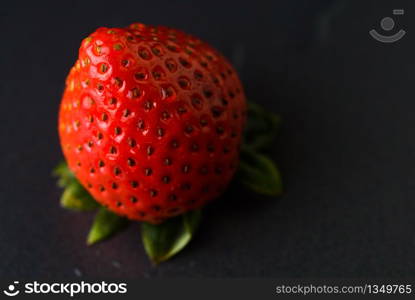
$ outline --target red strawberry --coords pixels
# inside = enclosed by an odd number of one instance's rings
[[[158,223],[165,219],[200,207],[218,196],[229,183],[237,167],[242,131],[245,120],[245,96],[236,72],[225,58],[209,45],[190,35],[174,29],[150,26],[137,23],[125,28],[100,28],[82,42],[79,52],[79,57],[66,80],[66,87],[60,108],[59,129],[62,148],[70,169],[96,200],[114,212],[132,219]]]

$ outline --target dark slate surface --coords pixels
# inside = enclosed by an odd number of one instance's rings
[[[0,278],[74,278],[78,275],[99,278],[181,277],[326,277],[394,277],[409,276],[415,274],[415,183],[415,140],[411,135],[415,124],[414,79],[414,4],[408,1],[246,1],[201,1],[159,1],[57,1],[53,4],[11,1],[2,3],[0,10],[1,43],[0,52],[1,145],[0,150]],[[284,175],[286,194],[278,199],[258,197],[234,185],[221,200],[207,208],[200,232],[190,247],[174,259],[156,268],[151,266],[144,253],[136,225],[108,242],[90,248],[86,248],[84,240],[92,215],[69,213],[58,206],[59,191],[49,172],[61,158],[56,129],[56,115],[66,73],[75,59],[80,40],[99,26],[124,26],[134,21],[177,27],[201,37],[211,43],[233,61],[240,72],[248,97],[281,114],[284,119],[283,129],[272,153]],[[402,40],[394,44],[380,44],[369,37],[368,29],[379,28],[379,20],[391,15],[394,8],[405,8],[405,16],[395,16],[396,26],[409,32]]]

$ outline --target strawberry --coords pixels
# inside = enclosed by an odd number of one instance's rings
[[[59,113],[59,132],[62,149],[70,170],[95,200],[114,213],[131,219],[157,224],[171,217],[200,208],[221,194],[232,178],[238,166],[239,154],[246,114],[245,95],[236,71],[220,53],[201,40],[176,29],[135,23],[126,28],[99,28],[82,42],[78,59],[68,75]]]
[[[59,113],[59,132],[61,144],[66,161],[55,167],[54,174],[59,177],[58,185],[64,189],[61,198],[61,206],[74,211],[97,211],[87,238],[88,245],[101,241],[125,227],[128,219],[141,221],[141,235],[145,251],[154,264],[165,261],[178,253],[191,241],[201,220],[201,207],[221,194],[237,171],[240,182],[254,192],[270,196],[282,194],[281,176],[273,161],[261,153],[272,143],[280,123],[277,116],[252,103],[247,106],[242,86],[236,72],[223,56],[207,44],[194,37],[174,29],[150,26],[137,23],[125,28],[99,28],[82,42],[78,59],[68,75]],[[245,127],[247,109],[249,113],[249,121]]]

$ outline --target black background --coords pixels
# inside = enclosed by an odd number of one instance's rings
[[[414,80],[415,12],[413,3],[393,1],[183,1],[68,1],[40,2],[2,1],[0,5],[0,205],[0,278],[75,278],[80,275],[89,278],[192,277],[303,277],[402,277],[415,275],[415,161],[415,140],[412,135],[415,123]],[[175,258],[157,267],[151,266],[143,250],[137,224],[109,241],[89,248],[85,244],[85,236],[92,218],[92,214],[75,214],[61,209],[58,202],[60,192],[49,172],[61,158],[57,132],[57,112],[66,74],[76,58],[80,41],[99,26],[125,26],[136,21],[151,24],[162,24],[182,29],[206,40],[232,60],[239,72],[249,98],[282,115],[284,124],[272,154],[283,172],[286,194],[278,199],[259,197],[234,184],[220,200],[208,207],[198,235],[188,248]],[[405,16],[394,16],[397,30],[403,27],[408,34],[395,44],[383,44],[372,39],[367,32],[374,27],[383,34],[378,22],[385,16],[392,16],[393,8],[405,8]]]

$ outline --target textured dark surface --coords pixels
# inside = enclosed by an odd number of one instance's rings
[[[248,5],[235,1],[204,1],[199,4],[188,1],[106,1],[58,2],[48,5],[17,2],[3,2],[0,8],[1,45],[0,52],[1,145],[0,150],[0,278],[70,278],[75,276],[117,278],[162,277],[398,277],[415,275],[415,183],[415,141],[411,136],[414,125],[414,31],[413,3],[393,1],[250,1]],[[80,40],[99,26],[125,26],[134,21],[177,27],[194,34],[211,43],[233,61],[241,75],[248,97],[281,114],[284,120],[283,128],[272,155],[279,164],[284,176],[286,194],[278,199],[255,196],[235,185],[218,201],[207,209],[203,225],[191,246],[174,259],[156,268],[151,266],[143,252],[137,224],[108,242],[89,248],[85,247],[85,237],[92,215],[71,213],[59,208],[58,201],[60,192],[49,172],[61,158],[56,129],[56,115],[66,73],[75,59]],[[379,21],[395,8],[406,8],[405,16],[394,16],[397,26],[407,29],[408,34],[396,44],[382,44],[370,38],[368,29],[379,28]]]

